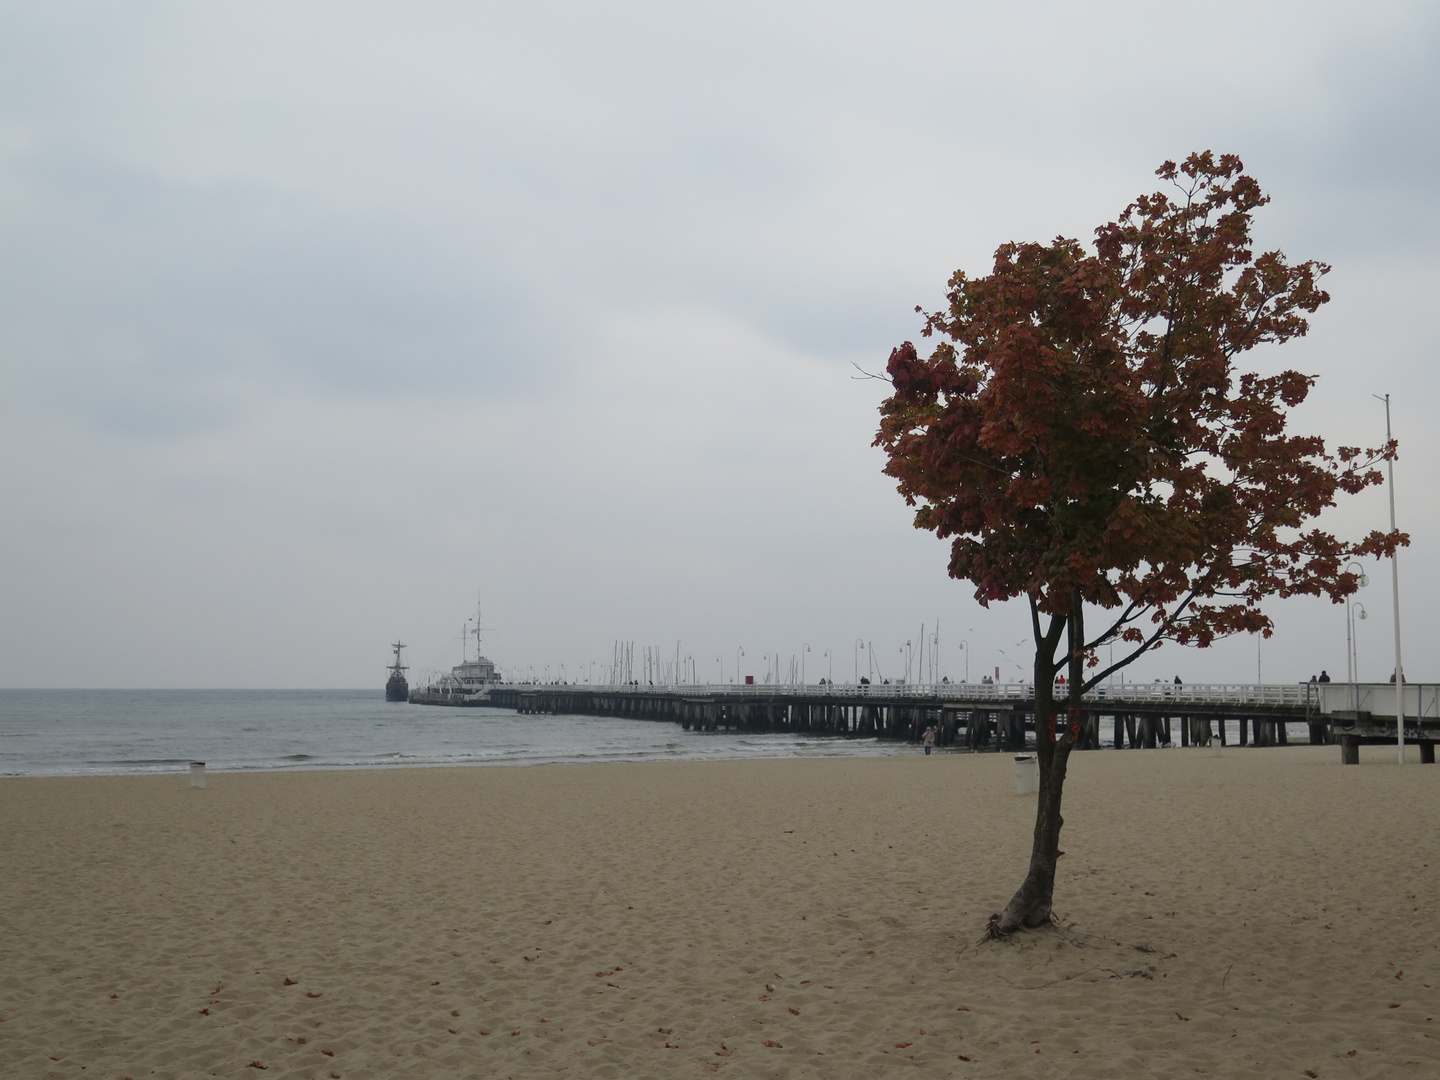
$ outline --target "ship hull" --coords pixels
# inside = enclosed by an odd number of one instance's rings
[[[459,707],[476,707],[488,704],[491,696],[489,688],[472,692],[454,691],[438,687],[420,687],[410,692],[409,701],[413,704]]]
[[[385,698],[387,702],[405,702],[409,700],[409,689],[407,681],[402,677],[393,677],[387,681],[385,688]]]

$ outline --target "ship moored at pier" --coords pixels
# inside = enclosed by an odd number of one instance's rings
[[[478,608],[473,629],[467,626],[462,633],[462,663],[452,668],[450,672],[431,679],[426,685],[409,690],[409,702],[415,704],[451,706],[479,706],[489,703],[493,689],[502,682],[494,663],[482,654],[482,629]],[[471,660],[466,657],[465,648],[472,633],[476,642],[476,658]]]

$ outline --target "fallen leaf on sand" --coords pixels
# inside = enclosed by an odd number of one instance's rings
[[[800,1011],[792,1007],[789,1007],[787,1011],[796,1016],[800,1015]]]
[[[1176,1010],[1175,1014],[1177,1018],[1183,1021],[1188,1021],[1191,1019],[1188,1017],[1183,1015]]]
[[[973,1059],[965,1055],[957,1055],[959,1060],[969,1062]]]
[[[767,1047],[779,1048],[783,1048],[782,1044],[773,1040],[764,1040],[762,1044]]]
[[[479,1030],[479,1034],[483,1036],[488,1036],[490,1032],[483,1030]]]
[[[296,1042],[301,1045],[304,1045],[308,1043],[308,1039],[302,1036],[301,1037],[297,1037]]]
[[[332,1057],[335,1055],[333,1049],[327,1049],[329,1048],[321,1050],[322,1055]]]
[[[914,1044],[910,1042],[904,1042],[895,1044],[895,1048],[905,1048],[909,1047]]]
[[[269,1068],[257,1060],[254,1060],[248,1064],[247,1068],[253,1068],[261,1070],[265,1070]]]
[[[458,1017],[460,1014],[458,1010],[452,1010],[451,1014],[453,1018],[454,1017]]]
[[[1308,1068],[1304,1070],[1304,1074],[1308,1077],[1314,1078],[1318,1078],[1319,1074],[1314,1069]]]
[[[307,998],[319,998],[323,996],[323,992],[311,991],[307,991],[306,994]]]
[[[210,1010],[207,1008],[203,1008],[197,1012],[201,1015],[206,1016],[210,1015]]]
[[[298,980],[289,977],[285,977],[283,985],[286,986],[292,986],[298,984]]]

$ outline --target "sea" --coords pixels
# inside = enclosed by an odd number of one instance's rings
[[[380,690],[0,690],[0,776],[114,775],[180,772],[196,761],[215,771],[248,771],[498,765],[900,755],[917,753],[913,746],[875,740],[785,734],[685,731],[674,722],[560,715],[520,715],[504,709],[425,706],[385,702]]]

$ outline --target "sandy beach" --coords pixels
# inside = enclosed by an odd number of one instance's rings
[[[9,1077],[511,1077],[994,1077],[1428,1077],[1440,1075],[1440,769],[1395,766],[1391,749],[1366,749],[1359,767],[1341,768],[1337,748],[1091,752],[1073,757],[1055,929],[977,946],[984,921],[1018,886],[1028,849],[1034,796],[1015,796],[1012,760],[1000,755],[211,775],[199,791],[183,776],[0,780],[0,1074]]]

